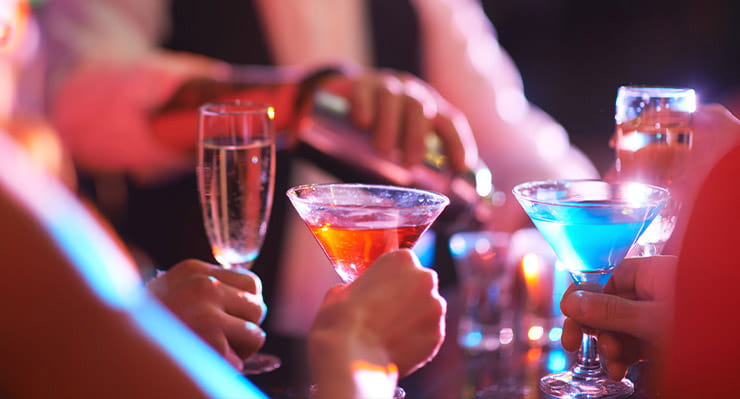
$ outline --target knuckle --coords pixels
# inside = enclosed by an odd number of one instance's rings
[[[188,291],[192,294],[199,297],[208,298],[214,297],[218,291],[217,286],[213,279],[209,276],[202,274],[197,275],[189,279],[186,285]]]
[[[427,292],[435,290],[437,285],[436,282],[436,273],[433,273],[427,270],[420,270],[419,276],[417,279],[417,288],[423,292]]]
[[[194,259],[186,259],[176,265],[173,269],[188,274],[193,274],[203,272],[207,270],[206,264],[201,261]]]
[[[214,312],[203,309],[190,315],[189,319],[191,323],[191,327],[198,332],[199,335],[204,336],[216,336],[220,331],[220,317]]]
[[[404,91],[404,85],[402,81],[397,77],[392,74],[388,73],[382,73],[378,79],[378,88],[381,92],[390,94],[394,95],[398,95]]]

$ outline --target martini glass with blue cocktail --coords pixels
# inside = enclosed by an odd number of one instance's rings
[[[621,182],[607,182],[596,180],[561,180],[522,183],[512,190],[516,198],[567,269],[578,288],[591,291],[601,291],[615,269],[627,254],[630,248],[671,198],[666,189],[641,183]],[[634,392],[633,383],[627,379],[616,381],[609,378],[598,357],[595,331],[586,331],[583,336],[581,348],[575,365],[565,372],[548,375],[541,379],[540,388],[549,395],[559,398],[626,398]]]

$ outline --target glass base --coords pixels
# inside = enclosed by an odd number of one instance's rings
[[[253,375],[260,374],[272,371],[280,367],[281,365],[281,359],[274,355],[263,353],[255,353],[248,358],[243,360],[242,374],[249,375]]]
[[[634,387],[633,382],[625,378],[620,381],[611,380],[606,374],[592,376],[582,377],[570,371],[566,371],[561,373],[547,375],[540,380],[540,389],[545,393],[556,398],[583,399],[593,399],[602,398],[617,399],[626,398],[634,393]]]
[[[404,389],[400,387],[396,387],[392,399],[405,399],[406,397],[406,393]],[[317,385],[314,384],[309,387],[309,396],[308,394],[309,399],[314,399],[317,391]]]

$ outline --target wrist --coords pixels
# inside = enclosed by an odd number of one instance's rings
[[[294,128],[299,128],[300,121],[309,113],[313,103],[313,98],[315,93],[322,84],[331,79],[340,76],[347,76],[346,69],[336,66],[328,66],[308,73],[301,78],[298,84],[294,99],[293,107],[295,111],[296,119],[293,124]]]
[[[399,376],[398,367],[391,361],[390,356],[379,337],[369,333],[359,322],[359,318],[348,314],[346,318],[339,314],[332,318],[334,322],[312,328],[309,338],[308,349],[309,359],[314,380],[318,387],[318,398],[334,398],[338,397],[359,398],[391,397]]]

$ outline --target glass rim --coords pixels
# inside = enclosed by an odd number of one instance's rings
[[[573,200],[557,199],[547,200],[531,198],[532,196],[524,194],[523,190],[540,186],[562,186],[577,183],[598,183],[613,186],[638,185],[653,190],[658,193],[663,194],[656,199],[648,200],[638,203],[636,202],[632,203],[628,201],[620,204],[620,207],[629,208],[638,208],[646,206],[655,206],[668,201],[671,197],[670,192],[665,188],[649,184],[638,182],[617,180],[611,181],[607,181],[599,179],[555,179],[551,180],[540,180],[524,182],[516,185],[511,191],[518,199],[522,199],[532,203],[547,205],[555,205],[564,207],[579,208],[610,208],[614,205],[604,204],[581,204],[569,203]]]
[[[262,114],[269,114],[271,109],[274,114],[274,107],[269,104],[265,103],[237,100],[231,101],[211,102],[205,103],[198,107],[199,113],[202,115],[216,116],[221,115],[239,115]]]
[[[679,86],[650,85],[640,84],[633,85],[623,85],[618,88],[618,96],[626,95],[637,96],[642,96],[646,94],[652,97],[675,97],[676,95],[691,96],[696,96],[696,92],[694,88]]]
[[[417,188],[391,185],[377,184],[353,183],[314,183],[298,185],[290,188],[285,192],[291,201],[297,201],[304,204],[309,204],[313,202],[297,195],[298,191],[310,189],[334,187],[345,188],[359,188],[381,190],[401,192],[411,192],[424,195],[428,197],[436,199],[436,202],[432,204],[421,204],[402,208],[418,208],[443,207],[449,205],[450,201],[446,195],[436,192]],[[331,206],[337,208],[355,208],[359,206],[366,208],[388,209],[388,206],[381,206],[369,204],[332,204]]]

